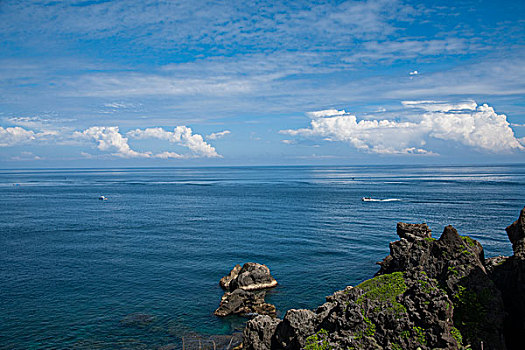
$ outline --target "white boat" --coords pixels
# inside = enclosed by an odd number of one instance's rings
[[[369,197],[362,197],[361,200],[367,202],[397,202],[402,200],[397,198],[377,199]]]
[[[100,197],[99,195],[99,200],[103,200],[103,201],[107,200],[107,197],[106,197],[102,195]]]

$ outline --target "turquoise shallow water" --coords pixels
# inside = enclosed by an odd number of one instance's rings
[[[312,308],[323,302],[326,295],[370,277],[378,270],[375,263],[388,254],[388,243],[396,239],[395,226],[398,221],[427,222],[437,238],[445,225],[452,224],[463,234],[468,234],[483,243],[486,256],[512,253],[503,228],[515,220],[525,202],[525,166],[497,166],[493,167],[263,167],[47,170],[0,170],[0,310],[0,349],[155,348],[167,344],[180,344],[181,338],[193,334],[228,334],[244,321],[235,317],[220,319],[213,315],[222,294],[217,281],[236,264],[253,261],[267,264],[280,284],[266,297],[283,314],[288,308]],[[149,314],[154,321],[146,326],[125,326],[119,321],[133,313]],[[362,202],[364,196],[380,199],[399,199],[395,201]],[[108,197],[108,201],[98,201],[100,194]]]

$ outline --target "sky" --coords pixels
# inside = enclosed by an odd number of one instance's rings
[[[412,1],[390,0],[349,1],[162,1],[141,0],[107,1],[0,0],[0,168],[285,165],[450,164],[525,163],[525,1]]]

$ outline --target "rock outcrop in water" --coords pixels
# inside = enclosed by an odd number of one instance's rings
[[[281,321],[267,316],[259,316],[247,322],[244,332],[244,349],[264,350],[271,349],[465,349],[522,349],[525,330],[525,207],[518,220],[507,228],[509,238],[513,245],[514,255],[510,257],[499,257],[485,260],[481,243],[466,236],[460,236],[452,226],[446,226],[439,240],[434,239],[427,225],[399,223],[396,230],[400,240],[390,244],[390,255],[378,264],[382,266],[375,277],[354,287],[349,287],[326,298],[326,303],[314,310],[289,310]]]
[[[269,268],[265,265],[254,263],[245,263],[242,268],[237,264],[230,272],[230,273],[222,278],[219,283],[226,291],[221,300],[219,308],[215,311],[215,315],[223,317],[232,314],[237,314],[242,316],[261,315],[268,315],[274,317],[276,316],[276,309],[274,305],[265,302],[264,298],[266,293],[264,289],[270,288],[276,286],[277,282],[270,273]]]

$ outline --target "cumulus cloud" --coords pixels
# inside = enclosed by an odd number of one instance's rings
[[[219,139],[229,134],[231,134],[231,131],[227,130],[224,130],[224,131],[213,133],[209,135],[206,136],[206,138],[212,140]]]
[[[281,133],[294,136],[321,137],[328,141],[348,142],[361,151],[385,154],[436,154],[424,148],[427,142],[431,138],[455,142],[481,150],[496,153],[525,149],[515,136],[504,114],[497,114],[492,107],[485,104],[479,106],[473,101],[454,104],[432,101],[404,101],[402,105],[419,112],[416,116],[412,116],[411,121],[403,121],[382,119],[372,120],[357,120],[356,116],[342,111],[336,111],[331,115],[325,111],[307,113],[310,117],[314,116],[309,128],[290,130],[282,130]]]
[[[56,145],[81,145],[91,141],[99,151],[110,152],[111,155],[124,158],[143,158],[176,159],[206,157],[221,157],[211,145],[205,142],[202,136],[198,134],[194,134],[191,128],[184,126],[177,126],[172,132],[157,128],[138,129],[128,132],[127,138],[121,133],[118,126],[93,126],[81,131],[64,130],[60,131],[52,130],[44,130],[40,131],[28,130],[18,126],[5,128],[0,125],[0,147],[5,147],[36,142],[51,142]],[[148,151],[143,152],[132,149],[128,142],[128,137],[139,139],[154,138],[168,141],[189,149],[189,154],[181,154],[170,151],[155,153]],[[212,139],[221,137],[231,132],[226,130],[212,135]],[[81,151],[82,156],[90,159],[96,156]]]
[[[36,139],[36,135],[33,131],[25,129],[21,127],[10,127],[4,128],[0,126],[0,147],[6,147],[30,142]]]
[[[161,128],[155,128],[137,129],[127,133],[128,136],[137,139],[141,139],[154,138],[168,141],[175,144],[188,148],[192,153],[192,157],[221,157],[212,146],[205,142],[202,136],[198,134],[194,134],[191,128],[184,126],[176,126],[173,131],[167,131]]]
[[[414,75],[418,75],[420,73],[416,70],[409,72],[409,75],[414,76]]]
[[[73,134],[74,139],[75,138],[95,141],[97,144],[97,148],[102,151],[113,151],[112,155],[118,156],[124,158],[147,158],[151,157],[151,153],[149,151],[144,153],[135,151],[131,149],[128,143],[128,139],[124,137],[120,134],[118,126],[112,126],[108,127],[100,126],[93,126],[81,132],[78,131]]]

